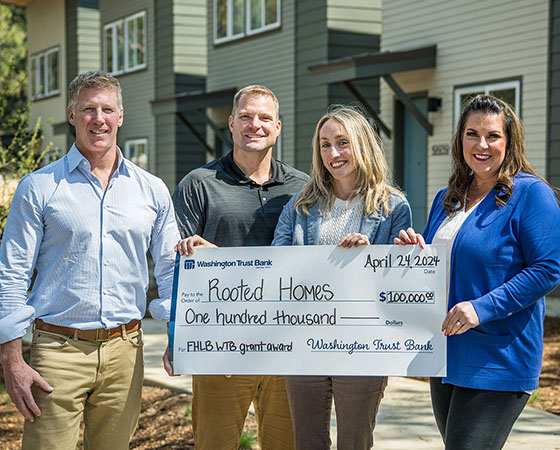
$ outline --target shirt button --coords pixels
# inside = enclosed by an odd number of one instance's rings
[[[263,201],[266,201],[267,200],[266,197],[263,197]]]
[[[107,260],[104,261],[104,266],[108,266],[109,265],[109,261]]]

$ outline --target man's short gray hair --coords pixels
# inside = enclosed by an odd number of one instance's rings
[[[105,89],[109,89],[114,91],[117,97],[118,108],[122,108],[122,94],[121,87],[117,79],[106,72],[97,70],[95,71],[88,71],[80,74],[75,77],[70,84],[68,90],[68,107],[73,110],[76,104],[80,92],[82,88]]]

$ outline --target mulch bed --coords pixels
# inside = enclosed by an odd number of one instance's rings
[[[168,389],[152,386],[143,386],[142,409],[138,428],[129,447],[136,450],[161,449],[185,449],[189,450],[194,448],[190,410],[191,400],[191,394],[179,394]],[[556,414],[560,416],[560,318],[553,318],[547,317],[545,321],[545,330],[543,364],[539,388],[534,394],[530,402],[531,406]],[[20,448],[21,435],[23,426],[23,418],[17,411],[3,390],[3,377],[0,369],[0,448],[4,450],[15,450]],[[254,435],[256,428],[255,418],[249,417],[245,428],[250,435]]]

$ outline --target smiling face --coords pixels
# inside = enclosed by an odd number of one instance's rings
[[[234,152],[265,152],[271,150],[275,144],[281,129],[281,123],[278,117],[278,111],[274,102],[270,96],[262,95],[253,95],[245,94],[241,98],[232,116],[229,117],[229,127],[231,132],[234,145]]]
[[[321,158],[324,166],[330,173],[336,196],[342,199],[346,199],[354,189],[357,181],[357,166],[352,149],[351,143],[347,131],[343,125],[335,119],[331,118],[324,123],[319,132],[319,141]]]
[[[497,179],[498,173],[506,154],[507,139],[504,127],[504,119],[503,114],[489,114],[478,112],[470,115],[467,119],[462,138],[463,156],[467,164],[472,170],[477,181],[493,181]]]
[[[76,129],[76,147],[87,159],[94,158],[111,151],[116,151],[116,140],[118,128],[123,124],[123,110],[118,103],[116,92],[110,89],[82,88],[73,108],[68,108],[68,120]]]

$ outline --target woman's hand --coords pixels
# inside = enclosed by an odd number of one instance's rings
[[[400,230],[398,237],[394,238],[394,244],[406,246],[407,245],[419,245],[423,250],[425,247],[425,243],[424,239],[422,235],[415,232],[413,228],[409,228],[406,230]]]
[[[180,253],[183,256],[190,256],[195,252],[195,248],[199,247],[206,248],[217,248],[217,246],[198,235],[194,235],[190,237],[185,239],[181,239],[174,247],[175,251]]]
[[[368,245],[370,244],[369,240],[367,236],[359,233],[351,233],[347,234],[339,241],[338,246],[342,247],[347,248],[357,247],[363,245]]]
[[[448,336],[465,333],[466,331],[479,325],[480,323],[478,316],[474,307],[470,301],[464,301],[455,305],[448,313],[442,325],[442,331]]]

